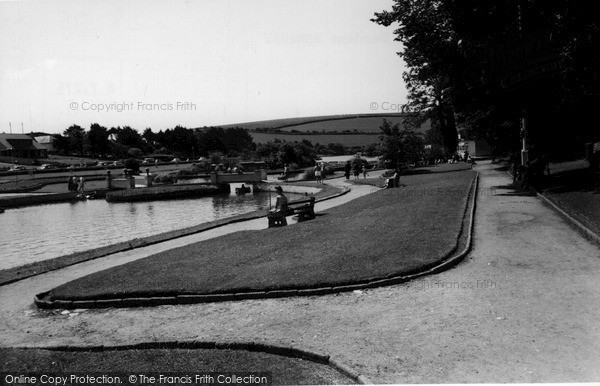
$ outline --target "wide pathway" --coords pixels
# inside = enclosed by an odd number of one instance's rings
[[[3,346],[26,345],[101,344],[105,345],[167,340],[222,340],[263,341],[278,344],[293,344],[336,356],[377,383],[561,382],[600,381],[600,249],[587,241],[535,197],[520,194],[508,188],[509,178],[491,165],[481,165],[473,251],[467,259],[452,270],[399,285],[369,290],[314,297],[285,298],[135,309],[89,310],[74,316],[38,311],[29,304],[11,304],[9,297],[18,295],[15,291],[33,292],[42,279],[36,278],[0,289],[0,309],[3,315],[0,328]],[[319,241],[327,248],[327,238]]]

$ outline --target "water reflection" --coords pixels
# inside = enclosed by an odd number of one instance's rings
[[[173,230],[180,229],[231,216],[269,207],[269,192],[262,192],[240,196],[233,194],[193,199],[131,203],[108,203],[104,200],[92,200],[8,209],[0,215],[0,270],[68,254]]]

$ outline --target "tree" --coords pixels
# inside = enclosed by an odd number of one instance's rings
[[[90,126],[90,130],[86,134],[86,141],[88,149],[92,156],[98,158],[101,154],[104,158],[109,151],[109,145],[108,132],[107,128],[101,126],[97,123],[95,123]]]
[[[456,140],[456,126],[461,125],[473,135],[494,142],[497,151],[507,151],[519,145],[506,143],[518,140],[518,131],[521,120],[527,120],[528,136],[539,155],[546,152],[563,153],[582,149],[581,143],[599,138],[599,134],[593,131],[595,124],[594,108],[600,101],[600,29],[600,21],[591,2],[572,0],[553,1],[533,0],[492,0],[484,2],[473,0],[458,1],[446,0],[395,0],[391,10],[376,13],[373,21],[384,26],[398,25],[394,32],[403,49],[399,54],[408,66],[404,78],[409,93],[405,111],[413,113],[413,120],[432,119],[432,127],[437,130],[448,151],[453,151]]]
[[[68,138],[68,146],[69,152],[78,153],[83,157],[84,155],[84,150],[85,130],[77,125],[73,125],[64,131],[63,135]]]
[[[424,151],[424,140],[411,130],[407,128],[401,131],[399,122],[393,125],[385,119],[380,127],[382,133],[380,137],[381,143],[382,158],[387,165],[391,168],[404,168],[407,163],[416,163],[423,157]]]
[[[128,126],[124,126],[123,128],[117,127],[115,131],[116,131],[117,142],[124,146],[131,148],[132,147],[136,147],[142,149],[146,148],[146,145],[141,136],[136,130]]]
[[[225,144],[223,142],[224,133],[224,129],[215,127],[211,127],[204,131],[198,131],[196,135],[197,135],[199,146],[199,153],[205,156],[212,152],[217,152],[226,153],[227,151]]]
[[[408,92],[408,103],[403,106],[404,112],[409,113],[405,121],[408,126],[415,128],[430,118],[433,126],[438,129],[448,150],[453,153],[457,145],[457,132],[454,118],[453,97],[454,77],[458,40],[450,22],[449,8],[444,1],[397,0],[391,12],[385,11],[375,14],[374,22],[384,26],[389,26],[395,23],[399,23],[399,28],[395,30],[396,40],[402,43],[405,50],[397,53],[406,62],[408,69],[403,75]]]
[[[69,155],[70,150],[68,137],[67,137],[60,135],[56,135],[54,138],[54,145],[59,154],[65,155]]]
[[[142,137],[148,144],[153,145],[156,140],[156,135],[157,134],[153,133],[152,129],[148,127],[148,128],[145,129],[142,135]]]
[[[245,151],[249,151],[254,150],[256,146],[253,141],[253,139],[246,129],[237,127],[235,128],[229,128],[225,130],[222,142],[230,155],[236,155]]]

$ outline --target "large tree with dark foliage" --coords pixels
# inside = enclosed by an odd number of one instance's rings
[[[64,131],[63,135],[68,138],[68,151],[77,153],[81,156],[85,155],[84,154],[85,134],[85,130],[81,127],[77,125],[73,125]]]
[[[399,122],[394,125],[385,119],[380,127],[381,133],[380,137],[382,157],[389,168],[404,168],[407,164],[416,163],[424,156],[424,146],[423,139],[412,130],[407,128],[401,129]]]
[[[397,25],[396,40],[402,43],[404,49],[399,54],[406,62],[408,69],[404,76],[409,93],[409,101],[404,109],[415,112],[413,119],[431,118],[433,129],[439,130],[447,149],[452,150],[457,124],[469,130],[471,136],[488,139],[499,152],[518,149],[520,119],[527,121],[529,139],[537,154],[548,153],[555,157],[583,150],[582,143],[599,138],[592,113],[600,100],[599,66],[600,62],[600,22],[591,2],[576,0],[551,1],[543,0],[493,0],[484,2],[472,0],[396,0],[391,10],[375,14],[373,21],[385,26]]]
[[[110,150],[110,142],[108,138],[108,131],[106,127],[101,126],[97,123],[95,123],[90,126],[90,130],[86,134],[86,143],[89,151],[93,157],[105,157]]]
[[[451,23],[451,8],[442,1],[397,0],[392,10],[375,14],[373,21],[385,26],[398,24],[399,28],[395,30],[396,38],[405,48],[397,54],[405,61],[408,69],[403,75],[408,92],[408,102],[404,107],[404,111],[410,114],[404,122],[409,126],[416,127],[431,118],[432,129],[439,132],[444,144],[450,152],[454,152],[457,144],[457,131],[454,117],[452,89],[454,84],[454,78],[458,39]]]

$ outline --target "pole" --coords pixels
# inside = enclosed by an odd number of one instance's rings
[[[527,166],[527,162],[529,161],[528,146],[528,141],[527,124],[526,111],[523,111],[521,119],[521,135],[522,139],[521,160],[521,165],[526,166]]]

